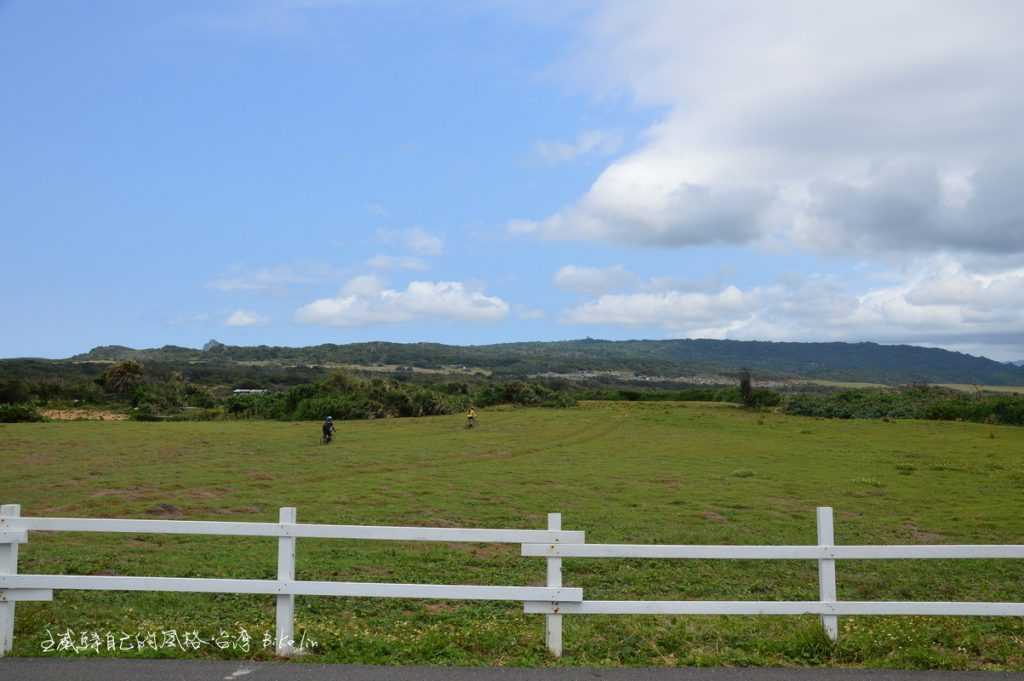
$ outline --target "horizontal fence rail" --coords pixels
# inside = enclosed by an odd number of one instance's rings
[[[486,543],[508,543],[513,544],[555,542],[580,543],[584,541],[584,531],[570,531],[458,528],[335,525],[290,523],[230,522],[167,520],[60,518],[26,518],[0,519],[0,526],[17,530],[170,534],[306,538]]]
[[[838,616],[865,615],[1024,616],[1024,603],[982,602],[857,601],[840,601],[836,596],[835,560],[999,559],[1024,559],[1024,545],[835,545],[832,508],[820,506],[817,510],[818,543],[813,545],[675,545],[593,544],[564,542],[524,543],[521,548],[522,556],[562,560],[566,558],[675,559],[719,560],[816,560],[818,564],[820,597],[818,601],[689,601],[585,600],[571,603],[547,602],[526,602],[523,607],[526,613],[552,615],[619,615],[636,614],[659,615],[819,615],[826,635],[835,642],[838,636]],[[555,655],[561,650],[561,640],[548,646]]]
[[[313,581],[295,580],[295,551],[297,538],[369,540],[426,542],[489,543],[557,545],[562,542],[583,543],[586,535],[580,531],[564,531],[549,521],[549,529],[446,528],[312,524],[296,522],[295,508],[280,508],[279,522],[215,522],[211,521],[21,517],[19,505],[0,506],[0,656],[12,649],[13,640],[14,605],[18,600],[52,600],[54,590],[82,590],[257,594],[276,596],[277,653],[291,655],[294,635],[294,597],[317,596],[578,603],[583,599],[582,589],[562,586],[506,586]],[[28,541],[28,533],[36,531],[267,537],[278,539],[278,579],[248,579],[17,574],[17,548]]]
[[[807,614],[830,615],[908,615],[1011,616],[1024,616],[1024,604],[991,602],[913,602],[838,601],[834,602],[810,601],[584,601],[577,603],[563,603],[531,602],[525,604],[525,612],[537,614],[651,614],[674,615],[802,615]]]
[[[360,582],[262,580],[254,579],[192,578],[108,576],[49,575],[0,575],[0,589],[89,590],[256,594],[320,596],[465,600],[564,601],[582,601],[582,589],[576,588],[555,589],[542,587],[410,584]]]
[[[832,508],[817,508],[817,545],[706,545],[586,544],[584,532],[561,530],[561,514],[548,514],[548,529],[441,528],[339,525],[297,523],[295,508],[281,508],[278,523],[165,520],[21,517],[18,505],[0,506],[0,656],[12,648],[15,603],[20,600],[52,600],[54,590],[148,591],[274,595],[276,601],[277,653],[289,656],[294,635],[294,598],[311,596],[511,601],[522,602],[525,613],[545,615],[545,644],[554,656],[562,655],[563,615],[819,615],[826,636],[837,641],[839,616],[876,615],[1010,616],[1024,618],[1024,602],[841,601],[837,598],[835,564],[839,560],[1024,559],[1024,545],[835,545]],[[34,531],[92,532],[274,537],[278,544],[277,579],[244,579],[17,574],[18,549]],[[503,586],[312,581],[295,580],[295,551],[298,538],[521,544],[521,556],[545,558],[547,566],[546,586]],[[582,589],[562,585],[562,560],[575,559],[809,560],[818,562],[819,601],[695,601],[585,600]]]
[[[614,544],[581,544],[549,545],[523,544],[521,552],[523,556],[591,558],[714,559],[742,560],[869,559],[889,560],[900,559],[991,559],[1024,558],[1024,545],[856,545],[834,546],[798,545],[757,545],[735,546],[703,545],[636,545]]]

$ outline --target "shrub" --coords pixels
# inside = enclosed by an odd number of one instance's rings
[[[851,390],[823,395],[794,395],[786,401],[785,412],[792,414],[832,418],[912,418],[936,420],[959,420],[1008,425],[1024,425],[1024,398],[1017,396],[975,396],[944,389],[921,386],[914,386],[896,390]]]
[[[33,406],[26,404],[0,404],[0,423],[39,422],[44,420],[42,416]]]
[[[745,406],[756,408],[764,408],[778,406],[782,401],[782,396],[778,393],[768,389],[753,389],[745,402]]]
[[[31,394],[29,387],[26,383],[18,379],[4,380],[0,382],[0,404],[15,404],[29,401]]]
[[[216,401],[213,396],[206,388],[192,384],[187,384],[184,388],[183,392],[185,403],[189,406],[207,409],[211,409],[216,405]]]
[[[576,402],[575,398],[567,393],[555,391],[542,384],[519,381],[514,381],[502,384],[492,384],[486,386],[474,395],[473,402],[478,405],[485,406],[500,404],[513,404],[523,406],[565,407],[574,406]]]
[[[292,414],[292,418],[299,420],[324,420],[328,415],[337,420],[349,420],[364,419],[384,414],[383,406],[378,403],[371,404],[366,398],[336,395],[323,397],[308,398],[301,401]]]
[[[144,379],[143,367],[139,362],[132,360],[126,360],[116,364],[106,371],[99,381],[107,391],[115,394],[126,395],[131,394],[135,388],[141,385]]]

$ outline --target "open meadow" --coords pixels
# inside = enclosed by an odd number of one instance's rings
[[[443,526],[544,528],[546,512],[562,512],[564,529],[586,530],[588,543],[815,543],[815,506],[834,506],[837,543],[1024,543],[1024,428],[938,421],[822,420],[696,403],[602,402],[566,409],[494,409],[481,412],[479,429],[465,430],[460,416],[340,422],[335,443],[321,447],[317,423],[252,420],[189,423],[81,422],[0,425],[0,503],[21,503],[23,515],[277,521],[279,506],[297,506],[299,522]],[[306,660],[389,664],[570,665],[831,665],[1024,670],[1024,620],[1017,618],[840,617],[840,642],[831,646],[814,617],[565,616],[565,656],[557,663],[545,655],[542,615],[524,615],[518,604],[298,597],[295,628],[319,644]],[[19,572],[265,578],[275,576],[276,539],[33,532],[21,551]],[[48,632],[138,632],[197,629],[207,636],[244,627],[252,633],[274,628],[272,597],[62,591],[53,602],[18,604],[14,655],[39,655]],[[587,599],[817,599],[817,567],[813,561],[564,560],[564,584],[583,588]],[[519,556],[519,545],[426,544],[299,539],[297,579],[543,585],[545,561]],[[839,599],[1024,601],[1023,561],[839,561]],[[267,658],[271,652],[207,649],[195,654]]]

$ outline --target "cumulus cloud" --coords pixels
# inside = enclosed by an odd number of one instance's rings
[[[209,282],[206,287],[225,292],[246,292],[280,294],[285,292],[292,286],[318,283],[338,279],[342,276],[340,272],[331,266],[320,263],[298,263],[254,268],[234,266],[224,275]]]
[[[538,320],[543,319],[547,316],[544,310],[525,305],[515,305],[514,309],[517,317],[522,320]]]
[[[248,310],[238,309],[225,319],[225,325],[235,327],[241,327],[260,326],[269,323],[269,317],[264,316]]]
[[[726,0],[712,4],[666,0],[641,3],[603,2],[584,23],[573,54],[558,71],[602,96],[626,94],[642,105],[664,108],[666,113],[645,132],[640,148],[608,165],[585,194],[553,214],[511,221],[510,230],[545,237],[672,247],[714,243],[779,243],[824,253],[871,253],[911,249],[920,253],[1024,251],[1024,204],[1015,198],[1024,175],[1024,89],[1024,44],[1017,29],[1024,19],[1024,4],[997,0],[962,3],[925,0],[887,0],[821,8],[817,2],[750,3]]]
[[[795,236],[804,243],[830,250],[850,250],[861,253],[892,249],[926,251],[940,247],[954,250],[986,252],[1024,252],[1024,210],[1013,194],[1024,182],[1024,159],[1010,163],[990,163],[967,175],[944,175],[941,169],[929,163],[888,163],[872,169],[856,179],[843,181],[823,180],[811,185],[804,227],[795,230]]]
[[[890,283],[858,292],[850,291],[843,280],[833,274],[786,278],[768,285],[745,288],[727,286],[714,292],[664,290],[603,295],[567,310],[562,321],[573,324],[660,328],[674,336],[782,340],[874,340],[882,342],[930,344],[987,349],[1010,357],[1024,336],[1024,306],[1020,306],[1020,291],[1024,289],[1024,268],[985,273],[970,271],[950,256],[939,256],[914,264],[907,273],[891,273]]]
[[[375,269],[388,270],[410,270],[421,271],[427,269],[427,264],[423,259],[411,256],[396,256],[379,254],[367,260],[367,265]]]
[[[535,143],[534,148],[539,157],[548,163],[556,163],[572,161],[578,157],[590,154],[607,155],[614,153],[622,146],[623,139],[620,133],[610,131],[594,130],[587,130],[580,133],[574,142],[566,142],[550,140],[542,140]]]
[[[585,196],[574,204],[539,221],[517,220],[510,222],[509,228],[512,233],[534,233],[546,238],[592,240],[651,246],[675,247],[711,243],[744,243],[758,238],[764,226],[772,199],[770,192],[757,186],[721,185],[706,181],[694,181],[686,177],[682,167],[671,162],[651,164],[647,159],[628,159],[617,163],[605,170]]]
[[[396,230],[382,229],[377,231],[378,240],[384,243],[397,245],[419,255],[428,256],[440,256],[443,251],[443,240],[439,237],[428,232],[419,227],[414,227],[406,230]]]
[[[605,267],[592,267],[567,265],[557,270],[552,280],[559,289],[595,296],[613,292],[620,292],[637,289],[647,292],[659,293],[674,292],[690,293],[694,292],[713,293],[723,289],[726,277],[736,274],[731,268],[723,267],[716,272],[700,278],[685,278],[673,276],[654,276],[644,279],[620,265]]]
[[[499,297],[489,296],[480,291],[473,290],[461,282],[445,282],[413,281],[404,290],[386,289],[379,279],[371,275],[357,278],[347,283],[336,297],[317,300],[298,309],[294,317],[298,322],[343,327],[350,327],[403,322],[421,319],[445,319],[476,322],[489,322],[504,319],[508,315],[509,305]]]
[[[556,286],[562,289],[579,293],[598,295],[609,291],[631,287],[637,283],[637,276],[625,269],[621,264],[603,268],[567,265],[559,269],[555,274],[553,280]]]
[[[734,286],[730,286],[715,294],[670,291],[652,293],[606,294],[569,310],[564,319],[567,323],[582,324],[604,324],[634,326],[662,326],[669,330],[684,331],[722,322],[735,323],[751,316],[760,298],[759,290],[743,292]]]

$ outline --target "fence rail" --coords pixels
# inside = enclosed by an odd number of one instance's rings
[[[543,542],[563,542],[582,543],[586,533],[579,531],[559,531],[520,529],[440,528],[419,527],[309,524],[293,522],[266,523],[254,522],[229,522],[165,520],[65,518],[23,518],[6,520],[14,531],[57,531],[238,536],[344,539],[521,544]]]
[[[931,602],[909,601],[888,602],[868,601],[841,601],[833,602],[811,601],[584,601],[577,603],[549,603],[533,602],[525,604],[525,612],[537,614],[556,613],[565,615],[576,614],[649,614],[676,615],[802,615],[806,614],[829,615],[914,615],[925,616],[946,615],[969,616],[1024,616],[1024,604],[991,602]]]
[[[280,508],[278,523],[165,520],[21,517],[18,505],[0,506],[0,656],[12,649],[15,601],[24,600],[52,600],[54,590],[89,590],[256,594],[275,595],[277,654],[291,655],[294,635],[294,600],[296,596],[318,596],[573,603],[582,601],[582,588],[554,586],[506,586],[310,581],[295,580],[296,539],[302,538],[432,542],[504,543],[557,545],[561,542],[583,543],[586,534],[579,531],[561,531],[559,514],[549,514],[549,529],[444,528],[307,524],[297,522],[295,508]],[[26,542],[31,531],[175,534],[194,535],[266,537],[278,538],[277,580],[204,578],[17,574],[17,546]]]
[[[21,517],[19,505],[0,506],[0,656],[12,649],[15,603],[20,600],[52,600],[54,589],[261,594],[276,596],[277,653],[291,655],[294,635],[294,597],[311,596],[520,601],[526,613],[545,615],[545,642],[552,655],[562,655],[563,616],[594,614],[749,615],[819,615],[826,635],[837,641],[839,616],[868,615],[1024,616],[1024,603],[978,602],[846,601],[837,598],[835,564],[836,560],[1024,559],[1024,545],[835,545],[832,508],[817,508],[817,545],[746,545],[742,546],[586,544],[584,532],[561,530],[561,514],[548,514],[548,529],[435,528],[312,524],[297,523],[295,508],[281,508],[278,523],[162,520]],[[17,574],[18,547],[35,531],[99,532],[271,537],[278,539],[277,579],[243,579]],[[562,560],[567,558],[700,559],[725,560],[815,560],[818,564],[819,601],[698,601],[584,600],[582,589],[562,585]],[[305,581],[295,579],[295,553],[298,538],[521,544],[521,556],[545,558],[547,566],[546,586],[503,586]]]
[[[637,545],[615,544],[579,544],[549,545],[523,544],[521,552],[523,556],[573,558],[714,559],[741,560],[868,559],[890,560],[897,559],[991,559],[1024,558],[1024,545],[856,545],[834,546],[794,545],[747,545],[733,546],[711,545]]]

